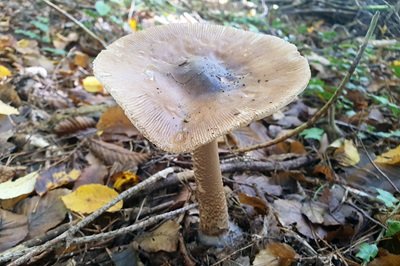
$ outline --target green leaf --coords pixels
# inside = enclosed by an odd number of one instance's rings
[[[41,39],[40,35],[39,35],[34,32],[26,30],[16,29],[14,32],[14,33],[23,35],[31,39],[39,40]]]
[[[378,248],[376,244],[373,244],[364,243],[359,246],[359,251],[356,255],[356,257],[360,258],[364,262],[368,262],[375,257],[378,253]]]
[[[66,55],[66,51],[61,49],[52,48],[48,47],[43,47],[45,48],[41,48],[41,50],[52,53],[52,54],[57,55]]]
[[[381,189],[378,188],[376,189],[379,194],[377,197],[377,199],[381,200],[385,205],[385,206],[389,208],[393,208],[399,201],[398,199],[394,197],[391,193]]]
[[[392,70],[396,76],[400,78],[400,65],[393,65],[391,66]]]
[[[34,20],[36,21],[32,21],[31,24],[35,26],[36,28],[45,33],[47,33],[49,30],[49,25],[44,23],[40,21]]]
[[[95,7],[96,11],[98,12],[100,16],[104,16],[108,14],[111,10],[111,7],[103,1],[102,2],[101,0],[96,2]]]
[[[319,141],[324,133],[324,130],[319,128],[317,128],[313,127],[315,128],[310,128],[305,130],[300,133],[300,136],[302,136],[306,139],[314,139]]]
[[[387,237],[390,237],[400,232],[400,221],[388,219],[386,223],[388,228],[387,229],[385,233],[386,238]]]

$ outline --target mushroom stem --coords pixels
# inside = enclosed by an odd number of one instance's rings
[[[194,173],[197,186],[196,196],[199,204],[200,222],[200,229],[203,234],[210,236],[220,236],[227,232],[228,232],[228,213],[226,200],[223,185],[219,159],[217,141],[215,140],[207,144],[201,146],[193,151],[193,157]]]

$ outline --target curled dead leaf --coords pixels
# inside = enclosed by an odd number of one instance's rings
[[[259,214],[263,215],[267,214],[268,210],[268,207],[264,201],[258,197],[248,196],[247,194],[243,193],[239,193],[239,201],[243,204],[249,205],[253,207]]]
[[[400,145],[395,148],[388,151],[378,156],[375,160],[376,163],[391,165],[400,165]]]
[[[132,152],[114,144],[104,142],[99,140],[92,139],[88,141],[89,148],[93,153],[97,157],[105,162],[106,164],[111,165],[116,162],[120,163],[122,165],[128,165],[131,167],[135,167],[140,164],[144,162],[148,159],[150,155],[145,153]]]
[[[333,157],[337,160],[340,165],[347,167],[356,165],[360,160],[360,156],[357,149],[354,144],[352,140],[343,139],[339,139],[335,141],[328,147],[335,148],[335,150],[333,154]]]
[[[124,172],[115,173],[117,174],[113,175],[111,179],[115,181],[113,186],[114,188],[115,189],[120,192],[126,189],[139,183],[139,177],[134,173],[130,171],[122,171]]]
[[[96,123],[94,119],[90,117],[77,116],[75,117],[71,117],[67,119],[61,121],[54,127],[54,131],[59,135],[73,134],[79,131],[94,127]]]

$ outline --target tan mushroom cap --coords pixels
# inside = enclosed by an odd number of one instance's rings
[[[189,152],[236,128],[247,125],[252,121],[269,115],[288,104],[300,93],[304,90],[310,78],[310,70],[306,59],[300,55],[295,46],[277,37],[249,32],[228,27],[206,24],[172,24],[159,26],[126,36],[116,41],[100,53],[94,63],[94,72],[96,76],[124,110],[127,116],[143,135],[160,148],[170,152]]]

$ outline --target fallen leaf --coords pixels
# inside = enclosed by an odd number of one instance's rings
[[[89,62],[89,56],[86,54],[80,51],[76,51],[74,55],[73,63],[77,66],[79,66],[83,68],[86,68],[88,66]]]
[[[147,160],[150,154],[134,152],[124,149],[124,148],[114,144],[104,142],[99,140],[91,139],[88,143],[90,149],[93,153],[97,157],[105,162],[106,164],[111,165],[117,162],[124,166],[135,167],[139,164]]]
[[[325,230],[320,226],[315,224],[311,224],[304,218],[301,212],[302,203],[294,200],[289,200],[279,199],[274,201],[273,205],[274,209],[277,213],[277,217],[280,223],[284,226],[289,228],[293,226],[303,235],[311,239],[320,238],[324,238],[327,234]]]
[[[179,235],[180,225],[174,220],[168,220],[155,230],[136,239],[135,242],[139,245],[141,249],[147,252],[157,252],[161,251],[170,252],[175,252],[177,249],[179,239]]]
[[[374,260],[369,263],[368,266],[398,266],[400,261],[400,255],[396,254],[389,253],[388,251],[384,252],[381,252],[382,249],[379,249],[379,257],[374,259]]]
[[[265,249],[262,250],[256,255],[252,265],[255,266],[290,266],[296,259],[298,255],[297,254],[292,247],[284,243],[278,243],[274,242],[268,244]]]
[[[104,178],[107,176],[108,172],[107,167],[103,165],[100,161],[96,159],[96,160],[87,167],[82,170],[82,173],[77,181],[74,182],[74,186],[73,189],[75,190],[79,187],[86,184],[103,184],[104,182]],[[88,153],[93,157],[95,156],[90,154],[92,153]]]
[[[388,151],[378,156],[374,161],[377,163],[391,165],[400,165],[400,145],[395,148]]]
[[[328,181],[331,182],[335,181],[335,174],[333,170],[328,166],[326,165],[319,164],[314,167],[313,172],[315,174],[323,174]]]
[[[17,214],[4,210],[0,209],[0,252],[4,251],[14,246],[20,242],[26,237],[28,233],[28,229],[27,218],[25,215],[21,215]]]
[[[113,184],[114,189],[120,192],[126,189],[139,183],[139,177],[134,173],[130,171],[123,171],[113,175],[112,180],[115,180],[114,185]]]
[[[18,110],[15,108],[9,105],[4,103],[0,100],[0,115],[6,115],[19,114]]]
[[[262,175],[250,175],[245,174],[234,175],[233,179],[239,183],[234,183],[234,189],[251,196],[256,196],[257,194],[255,188],[259,191],[260,196],[265,196],[265,194],[275,196],[280,196],[282,193],[282,187],[273,183],[270,177]]]
[[[79,116],[75,116],[77,117],[71,117],[61,121],[55,125],[54,130],[58,135],[62,135],[71,134],[90,128],[94,127],[96,124],[95,120],[93,118],[89,117]]]
[[[137,23],[136,19],[132,18],[130,18],[128,22],[129,26],[130,27],[132,31],[136,31],[138,30],[137,27]]]
[[[82,171],[75,169],[73,169],[67,173],[65,168],[65,164],[60,166],[50,168],[41,172],[39,176],[35,185],[35,190],[39,195],[43,195],[48,191],[72,182],[78,179]]]
[[[89,184],[81,186],[71,193],[61,198],[67,208],[72,211],[80,213],[89,214],[95,211],[103,206],[110,201],[118,196],[118,194],[115,190],[103,185],[97,184]],[[120,210],[123,206],[123,202],[121,201],[106,211],[111,212],[115,212]],[[101,195],[101,197],[98,196]]]
[[[102,135],[107,134],[115,135],[116,134],[122,134],[127,136],[132,137],[139,134],[139,131],[135,128],[130,120],[126,116],[122,108],[118,106],[113,106],[104,111],[99,120],[96,126],[98,130]]]
[[[93,76],[89,76],[85,78],[82,81],[83,88],[88,92],[93,93],[104,93],[104,89],[101,83]]]
[[[312,223],[317,224],[322,224],[324,221],[324,216],[327,210],[326,206],[324,206],[315,202],[309,201],[307,201],[302,203],[301,211]]]
[[[37,196],[26,199],[18,203],[15,209],[17,213],[26,215],[28,218],[28,225],[29,231],[28,238],[32,238],[41,235],[45,233],[50,229],[56,226],[64,220],[67,213],[66,209],[59,196],[64,196],[71,191],[67,189],[58,189],[49,192],[44,197]]]
[[[265,202],[261,199],[257,197],[255,197],[249,196],[243,193],[239,193],[239,195],[238,195],[240,203],[252,206],[257,212],[259,214],[263,215],[267,214],[268,208],[268,207]]]
[[[2,65],[0,65],[0,79],[3,78],[10,76],[11,76],[12,73],[11,72],[8,68]]]
[[[336,149],[333,154],[334,158],[338,161],[339,164],[346,167],[351,166],[353,166],[360,162],[360,156],[357,149],[354,144],[352,140],[342,139],[338,139],[331,144],[330,147],[336,148]]]
[[[35,184],[38,176],[38,172],[33,172],[31,173],[26,175],[15,180],[16,181],[10,180],[0,184],[0,199],[4,200],[5,199],[9,199],[17,197],[22,195],[29,194],[34,191]]]

